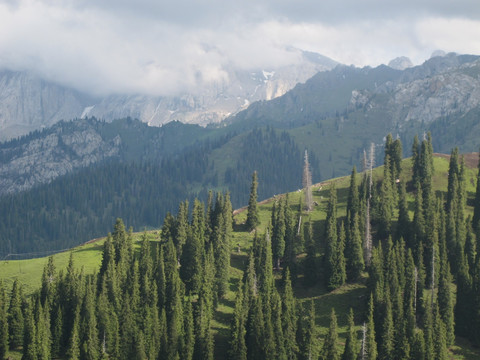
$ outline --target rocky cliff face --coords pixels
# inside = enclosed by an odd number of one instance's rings
[[[89,97],[74,90],[50,83],[32,74],[25,72],[0,71],[0,141],[18,136],[43,127],[49,126],[63,119],[68,119],[78,117],[82,114],[83,109],[92,101]]]
[[[60,120],[67,120],[92,116],[109,121],[125,117],[137,118],[150,125],[158,126],[177,119],[182,122],[205,125],[214,122],[220,122],[228,116],[245,108],[253,102],[260,100],[269,100],[282,95],[299,83],[304,82],[317,72],[332,69],[338,63],[321,55],[304,52],[300,64],[273,69],[245,71],[232,68],[226,69],[229,79],[221,83],[212,83],[198,93],[186,93],[175,96],[158,97],[139,94],[129,95],[114,95],[98,98],[45,81],[29,73],[5,71],[0,72],[0,141],[16,137],[41,128],[50,126]]]
[[[5,160],[0,163],[0,195],[26,190],[36,185],[47,183],[59,176],[64,175],[76,169],[85,167],[118,154],[121,143],[119,135],[110,141],[105,141],[100,134],[86,124],[84,124],[73,131],[64,134],[60,126],[42,136],[27,142],[19,146],[14,142],[5,144],[0,148],[0,158]]]
[[[394,122],[401,128],[411,121],[421,122],[428,124],[441,117],[464,114],[480,105],[480,59],[471,59],[474,61],[463,63],[459,63],[454,55],[450,54],[442,59],[432,59],[430,63],[419,69],[411,69],[411,73],[406,73],[397,80],[385,83],[373,90],[353,90],[350,101],[350,108],[364,108],[366,112],[374,112],[380,109],[389,113]]]

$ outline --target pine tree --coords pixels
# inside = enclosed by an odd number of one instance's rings
[[[37,344],[36,329],[31,302],[29,301],[25,309],[25,314],[24,318],[25,320],[25,324],[23,340],[23,353],[22,360],[37,360]]]
[[[436,309],[434,313],[434,340],[435,360],[448,360],[447,345],[447,336],[444,322],[443,322],[438,309],[438,303]]]
[[[298,340],[299,348],[299,360],[310,360],[314,358],[315,348],[315,329],[316,331],[315,322],[315,304],[312,298],[308,303],[307,313],[301,318],[299,332]]]
[[[41,297],[42,304],[43,306],[48,300],[49,304],[52,300],[53,302],[54,292],[53,283],[55,279],[56,273],[54,262],[52,256],[50,256],[46,265],[44,268],[42,276]]]
[[[53,309],[52,313],[51,336],[52,341],[51,348],[51,354],[53,358],[57,358],[60,356],[62,345],[62,340],[63,318],[62,309],[59,304],[56,304]]]
[[[346,281],[346,262],[344,254],[345,250],[346,235],[343,220],[339,227],[339,233],[337,245],[336,249],[335,272],[337,275],[337,284],[343,285]]]
[[[442,263],[442,267],[440,270],[440,276],[438,290],[438,300],[439,314],[443,322],[445,327],[446,337],[446,346],[448,347],[453,345],[455,339],[454,330],[454,307],[453,296],[451,288],[451,277],[449,265],[446,259],[443,259]]]
[[[287,352],[285,346],[285,340],[283,332],[282,323],[282,316],[283,318],[282,309],[282,301],[280,296],[278,292],[274,289],[271,302],[272,302],[272,318],[273,334],[275,342],[275,350],[273,353],[274,358],[280,360],[287,360]]]
[[[8,342],[9,338],[8,327],[7,302],[7,299],[3,283],[3,282],[0,278],[0,359],[5,359],[8,349]]]
[[[475,235],[474,235],[471,223],[470,217],[469,215],[466,222],[467,230],[465,246],[465,255],[468,263],[469,269],[474,269],[477,256],[477,247]]]
[[[214,249],[215,251],[215,258],[217,289],[217,294],[221,299],[227,292],[229,284],[230,253],[231,248],[232,224],[232,207],[229,194],[227,191],[222,203],[217,202],[216,209],[219,205],[221,208],[221,212],[219,212],[217,218],[218,218],[217,225],[219,230],[220,236],[217,237],[219,241]]]
[[[95,312],[95,296],[93,286],[88,283],[80,314],[81,321],[80,330],[80,355],[82,359],[93,360],[99,359],[100,356],[98,339],[99,339],[97,328],[97,318]]]
[[[412,183],[417,191],[419,190],[419,185],[421,180],[420,159],[420,147],[419,140],[417,135],[415,135],[414,140],[412,146],[412,158],[411,156],[412,164],[412,173],[413,171],[412,179]]]
[[[188,234],[186,242],[184,246],[181,261],[180,274],[182,279],[185,284],[187,292],[198,293],[200,287],[202,276],[202,263],[204,247],[204,228],[204,213],[203,204],[199,201],[195,199],[192,215],[192,223],[188,231]]]
[[[37,298],[36,300],[34,312],[34,319],[36,326],[36,340],[37,356],[38,360],[48,360],[52,358],[51,353],[51,343],[50,318],[48,308],[46,310],[41,304],[40,298]]]
[[[193,314],[193,309],[191,300],[188,296],[184,303],[184,321],[185,343],[183,352],[181,358],[185,360],[189,360],[193,359],[194,350],[195,346],[195,329]]]
[[[377,344],[375,340],[374,314],[373,294],[371,294],[368,306],[368,314],[366,328],[366,337],[364,347],[366,355],[365,359],[369,360],[373,360],[377,359]]]
[[[9,345],[10,349],[16,349],[23,344],[23,335],[24,319],[22,309],[22,301],[23,295],[17,278],[15,280],[12,287],[8,312]]]
[[[231,330],[230,340],[229,357],[233,360],[247,360],[247,350],[245,340],[246,331],[245,324],[246,320],[245,315],[245,310],[243,284],[240,280],[237,292],[234,311],[233,316],[232,324],[230,328]]]
[[[473,308],[474,312],[470,314],[471,318],[470,323],[472,325],[470,329],[472,330],[469,335],[470,339],[475,346],[480,346],[480,256],[477,256],[477,259],[473,273],[471,285],[471,294],[472,299],[470,299],[471,308]],[[457,307],[463,305],[461,304],[457,304]]]
[[[322,350],[321,359],[328,360],[339,360],[339,355],[337,347],[338,336],[337,327],[337,320],[334,309],[332,307],[331,313],[329,330],[326,336]]]
[[[285,217],[285,210],[286,202],[281,200],[280,201],[276,210],[274,226],[272,230],[272,253],[276,268],[279,269],[280,267],[280,261],[283,257],[285,249],[286,224]]]
[[[425,359],[425,344],[423,331],[420,329],[415,332],[414,344],[413,342],[413,344],[411,354],[411,359]]]
[[[326,228],[326,246],[324,258],[326,286],[331,290],[332,290],[344,284],[345,278],[344,273],[345,275],[344,261],[343,263],[343,267],[338,266],[338,262],[343,255],[343,248],[341,249],[342,253],[340,256],[338,233],[337,232],[337,216],[336,212],[337,206],[337,201],[335,185],[333,183],[330,189],[330,197],[327,209]]]
[[[357,337],[355,329],[354,320],[354,315],[353,310],[354,309],[350,308],[350,312],[348,318],[348,323],[347,336],[344,351],[341,358],[343,360],[356,360],[357,358],[358,350]]]
[[[159,332],[160,336],[159,341],[159,349],[158,358],[162,359],[167,358],[168,354],[168,329],[165,309],[166,308],[162,308],[160,313],[159,322]],[[193,353],[193,348],[191,351],[192,355]],[[193,315],[191,321],[193,322]]]
[[[283,333],[285,341],[285,347],[287,354],[287,358],[290,360],[296,359],[298,350],[298,345],[296,342],[296,336],[297,314],[296,303],[292,288],[289,269],[287,269],[284,275],[283,283],[284,283],[282,298],[283,329]]]
[[[248,319],[247,324],[246,331],[247,359],[257,360],[261,360],[265,359],[264,342],[263,343],[264,333],[264,316],[262,310],[262,304],[261,297],[257,295],[252,298],[251,305],[249,309]]]
[[[178,258],[181,259],[183,254],[183,249],[185,244],[187,240],[188,232],[188,213],[189,205],[188,200],[184,202],[180,203],[178,212],[175,223],[175,229],[174,233],[173,240]],[[167,241],[169,239],[164,239]]]
[[[480,151],[479,154],[478,169],[477,176],[476,191],[475,196],[474,205],[473,226],[477,233],[477,248],[480,252]]]
[[[385,303],[384,314],[382,323],[383,323],[381,334],[381,342],[379,348],[379,358],[381,359],[388,360],[393,358],[394,346],[394,326],[392,310],[392,304],[390,300],[390,296],[388,290],[385,294]]]
[[[258,186],[257,173],[255,170],[252,176],[252,181],[250,190],[250,194],[247,211],[247,216],[246,223],[247,229],[251,231],[255,229],[260,223],[257,205],[257,188]]]
[[[424,332],[425,354],[425,360],[435,360],[434,333],[435,329],[434,328],[434,321],[431,306],[429,301],[425,301],[424,322]]]
[[[79,335],[80,329],[79,330],[80,325],[79,323],[80,321],[80,316],[78,306],[74,316],[74,317],[68,343],[67,354],[68,359],[75,360],[80,359],[80,333]]]
[[[347,240],[345,248],[346,268],[347,277],[348,281],[353,282],[359,279],[364,269],[364,260],[362,250],[362,241],[359,226],[358,216],[359,215],[355,214],[353,220],[353,225],[346,240]]]
[[[398,213],[398,218],[396,232],[396,238],[398,239],[403,238],[407,242],[407,246],[411,248],[414,244],[411,243],[410,238],[411,238],[410,231],[411,225],[410,218],[408,212],[408,205],[406,195],[406,186],[404,181],[401,181],[399,190]]]
[[[298,223],[295,215],[290,206],[288,193],[285,202],[286,203],[284,208],[285,214],[285,248],[283,258],[284,270],[287,266],[290,270],[291,278],[293,283],[297,282],[296,281],[297,275],[297,269],[296,254],[295,249],[296,245],[295,242],[297,238],[297,234],[299,230],[297,224]]]
[[[309,221],[307,226],[304,228],[306,229],[305,233],[306,255],[303,266],[304,270],[304,281],[307,286],[312,286],[315,282],[317,278],[317,269],[316,250],[315,241],[313,235],[313,230],[312,221]]]
[[[411,249],[407,249],[407,253],[405,269],[405,273],[406,283],[404,289],[404,303],[405,325],[405,332],[410,344],[413,345],[416,325],[416,298],[420,295],[417,295],[417,277],[418,275],[415,266]]]
[[[393,186],[392,176],[390,168],[391,166],[390,157],[386,154],[385,160],[384,173],[384,177],[382,183],[380,195],[379,210],[379,235],[383,238],[387,237],[390,232],[391,228],[391,224],[393,216],[394,204],[395,198]]]

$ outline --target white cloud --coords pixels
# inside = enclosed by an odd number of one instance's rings
[[[480,22],[470,0],[463,1],[465,15],[461,13],[462,3],[457,2],[454,10],[448,1],[427,2],[406,3],[392,10],[377,0],[340,6],[337,2],[317,2],[302,0],[294,6],[290,1],[261,1],[229,2],[217,0],[205,1],[178,0],[173,2],[143,0],[135,2],[125,0],[111,1],[72,0],[68,2],[24,0],[17,3],[0,1],[0,67],[16,70],[30,69],[49,79],[83,90],[100,94],[115,93],[142,93],[160,95],[199,89],[206,82],[228,82],[228,70],[231,66],[244,69],[277,67],[299,61],[298,52],[289,50],[293,47],[320,53],[343,63],[361,66],[384,64],[395,56],[407,55],[416,63],[423,62],[435,48],[464,53],[480,53]],[[436,15],[425,17],[430,7]],[[446,16],[451,11],[456,17]]]

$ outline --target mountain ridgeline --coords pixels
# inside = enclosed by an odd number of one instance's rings
[[[411,160],[401,161],[402,143],[390,135],[386,137],[383,168],[357,174],[354,167],[350,178],[329,181],[328,189],[314,192],[315,200],[321,202],[308,212],[302,199],[306,192],[279,196],[260,211],[257,202],[257,175],[253,172],[250,195],[253,204],[241,218],[233,217],[229,193],[209,193],[206,205],[195,199],[190,211],[187,202],[181,202],[177,215],[166,214],[160,236],[144,233],[135,251],[132,235],[119,218],[103,244],[103,254],[99,270],[90,275],[76,269],[72,254],[65,272],[57,270],[52,256],[46,264],[39,289],[28,297],[23,294],[21,284],[14,280],[8,296],[0,280],[0,358],[19,353],[26,359],[223,359],[348,359],[446,359],[461,355],[458,351],[466,346],[465,337],[473,345],[480,346],[480,243],[480,157],[474,176],[477,182],[476,191],[466,191],[475,187],[467,182],[473,172],[454,148],[448,160],[446,189],[438,186],[441,177],[435,167],[446,162],[443,158],[434,159],[431,134],[422,141],[414,139]],[[339,300],[342,292],[347,292],[349,309]],[[335,298],[326,313],[323,306],[329,297]],[[340,318],[347,331],[338,329]],[[471,356],[479,356],[472,347]],[[248,223],[255,231],[246,230]]]

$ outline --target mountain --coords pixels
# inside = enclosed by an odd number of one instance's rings
[[[86,95],[72,89],[46,81],[34,74],[26,72],[16,72],[4,70],[0,72],[0,141],[16,137],[44,127],[50,126],[63,119],[69,119],[80,116],[86,106],[92,103],[93,99]]]
[[[269,100],[284,94],[298,83],[303,82],[318,72],[332,69],[338,64],[329,58],[313,53],[295,50],[300,60],[297,64],[278,68],[243,70],[230,66],[226,68],[226,80],[222,82],[210,83],[200,91],[169,96],[151,96],[143,94],[116,94],[100,97],[85,93],[47,81],[31,73],[6,71],[0,72],[0,141],[13,138],[41,128],[50,126],[59,121],[77,118],[94,117],[108,121],[128,117],[137,118],[150,125],[158,126],[174,120],[203,125],[220,121],[259,100]]]
[[[406,69],[414,66],[410,59],[408,57],[402,56],[403,57],[398,57],[394,59],[391,60],[388,64],[388,66],[394,69],[399,70],[404,70]]]
[[[186,149],[209,135],[212,131],[196,125],[183,124],[179,122],[173,122],[161,127],[150,127],[146,124],[129,118],[117,120],[109,123],[92,118],[85,118],[68,122],[60,121],[51,127],[8,142],[0,143],[0,196],[29,189],[35,186],[48,183],[58,177],[108,160],[113,161],[126,161],[135,160],[140,162],[149,159],[160,161],[165,157],[174,154],[181,154]]]

